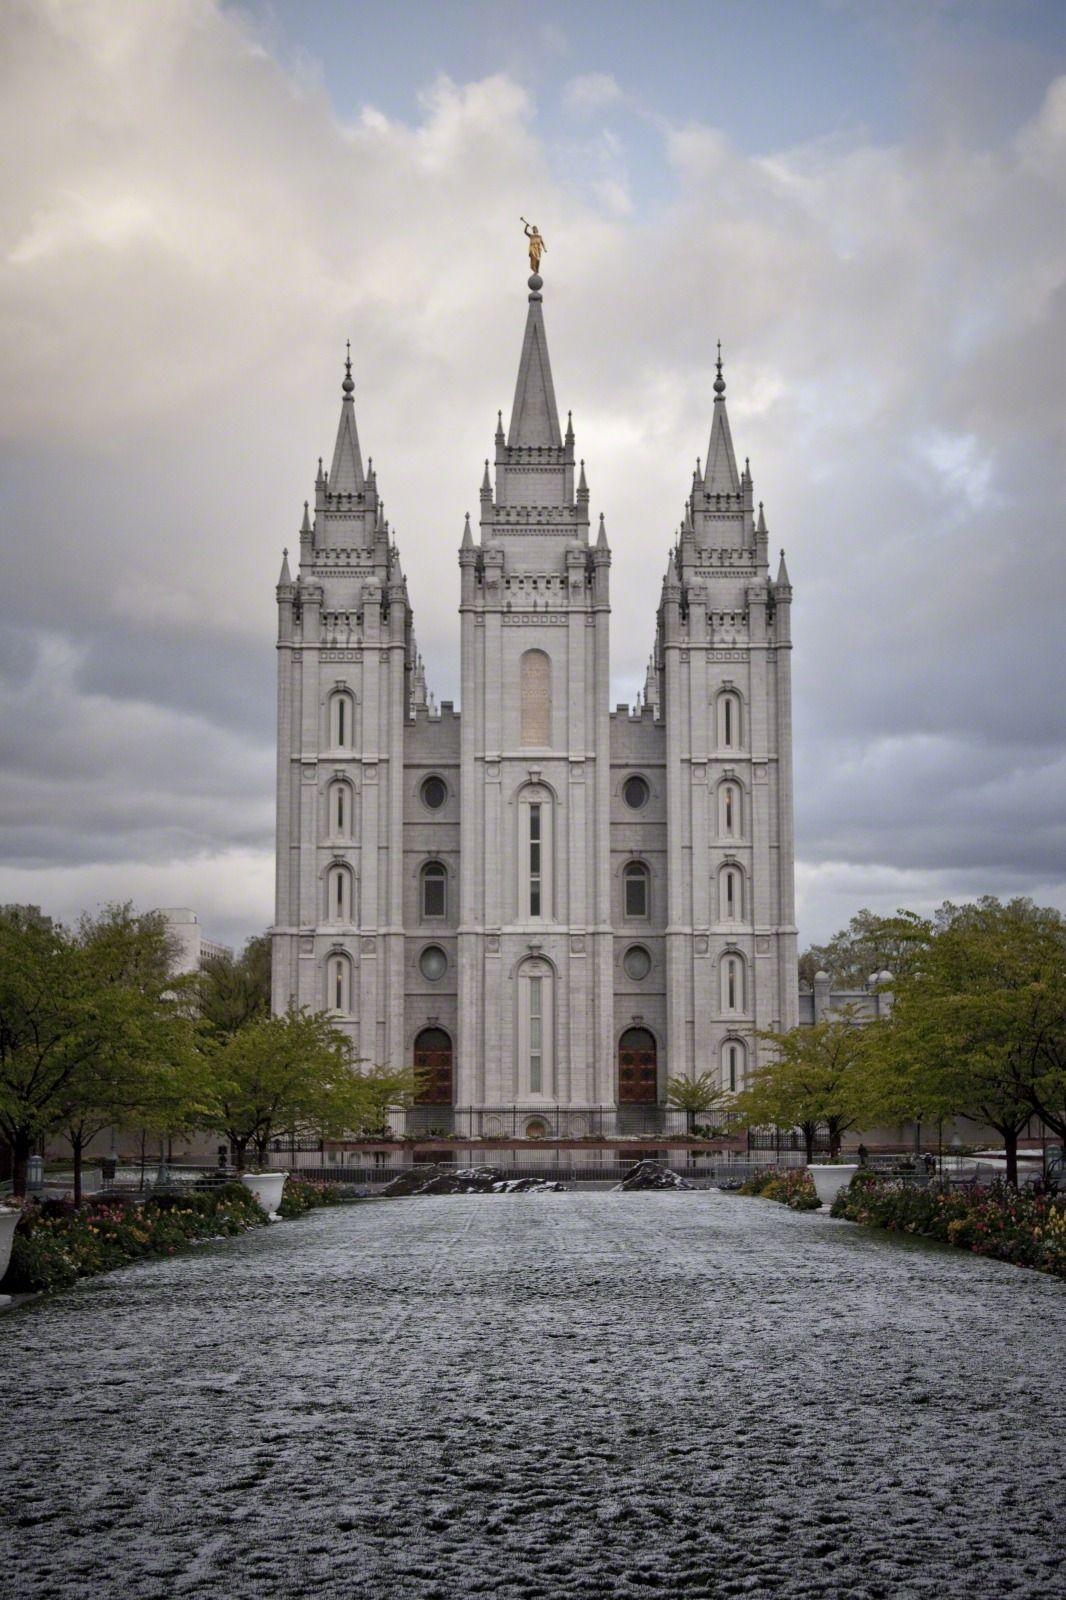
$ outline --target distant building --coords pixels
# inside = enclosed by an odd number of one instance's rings
[[[188,908],[173,908],[157,908],[157,912],[165,921],[168,932],[177,944],[180,952],[174,970],[175,976],[198,971],[204,959],[215,956],[232,956],[232,948],[204,937],[196,913]]]

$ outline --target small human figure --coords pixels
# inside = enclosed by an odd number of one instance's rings
[[[865,1167],[868,1163],[868,1151],[864,1144],[860,1142],[857,1150],[858,1162],[860,1167]]]
[[[546,245],[536,226],[529,223],[523,216],[520,220],[524,223],[524,232],[529,241],[529,257],[532,274],[538,274],[541,256],[546,249]]]
[[[936,1169],[936,1159],[932,1152],[927,1150],[924,1154],[922,1159],[927,1176],[932,1177]]]

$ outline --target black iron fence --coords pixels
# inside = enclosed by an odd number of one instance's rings
[[[753,1173],[766,1168],[768,1162],[705,1160],[690,1162],[678,1158],[680,1152],[648,1150],[621,1159],[598,1162],[565,1161],[513,1162],[503,1160],[481,1161],[468,1157],[442,1164],[454,1165],[456,1170],[491,1165],[506,1179],[535,1179],[566,1184],[616,1184],[644,1157],[659,1159],[695,1185],[738,1184]],[[353,1184],[377,1190],[412,1170],[410,1166],[372,1167],[331,1163],[324,1166],[302,1167],[293,1173],[294,1177],[313,1182]],[[426,1161],[415,1161],[414,1168],[436,1164],[427,1157]]]

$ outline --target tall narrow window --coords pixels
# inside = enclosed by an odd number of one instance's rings
[[[746,1050],[743,1041],[728,1038],[722,1045],[722,1084],[733,1094],[744,1086],[746,1066]]]
[[[347,783],[342,780],[333,783],[330,788],[329,797],[330,825],[335,838],[345,839],[351,836],[351,791]]]
[[[722,837],[738,837],[742,834],[741,815],[741,790],[735,782],[727,781],[719,786],[719,832]]]
[[[327,1007],[342,1013],[348,1013],[351,1009],[350,963],[344,954],[333,954],[327,962]]]
[[[447,875],[445,867],[440,862],[429,862],[421,870],[421,915],[423,919],[444,919],[447,914]]]
[[[724,1012],[737,1012],[745,1009],[745,968],[743,959],[740,955],[727,953],[721,962],[721,1004]]]
[[[352,697],[348,691],[341,689],[332,694],[329,701],[329,730],[331,747],[338,749],[348,749],[352,747],[354,738],[354,703]]]
[[[350,923],[352,919],[352,880],[349,868],[343,865],[337,865],[330,868],[327,877],[327,920],[337,923]]]
[[[740,695],[730,689],[720,695],[717,702],[717,726],[719,747],[728,749],[739,748],[742,744],[742,724]]]
[[[529,1087],[531,1093],[541,1094],[543,1087],[543,978],[532,976],[529,980]]]
[[[554,970],[544,959],[534,957],[523,963],[518,972],[518,1051],[516,1063],[519,1095],[550,1096],[555,1092],[553,1048],[554,1030]]]
[[[518,833],[517,843],[518,883],[517,913],[519,920],[550,921],[553,915],[553,872],[552,839],[553,805],[551,793],[544,785],[529,785],[519,791],[517,809]]]
[[[541,830],[542,808],[540,803],[532,803],[529,808],[529,916],[538,918],[541,916],[542,860],[542,835]]]
[[[738,1079],[737,1070],[737,1048],[735,1044],[730,1044],[728,1048],[728,1085],[730,1092],[736,1092]]]
[[[543,650],[533,649],[522,653],[520,668],[521,743],[523,747],[543,747],[551,745],[551,660]]]
[[[624,913],[627,918],[647,918],[650,914],[650,875],[647,866],[640,862],[629,862],[624,869],[623,880]]]
[[[744,916],[744,905],[743,876],[739,867],[730,865],[722,869],[719,878],[719,918],[724,921],[736,921]]]

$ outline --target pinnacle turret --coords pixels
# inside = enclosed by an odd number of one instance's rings
[[[283,552],[283,560],[278,581],[278,587],[289,586],[292,584],[292,579],[288,559],[288,550],[286,547]]]
[[[780,561],[776,581],[777,587],[791,589],[791,585],[785,559],[785,552],[783,547],[780,552]]]

